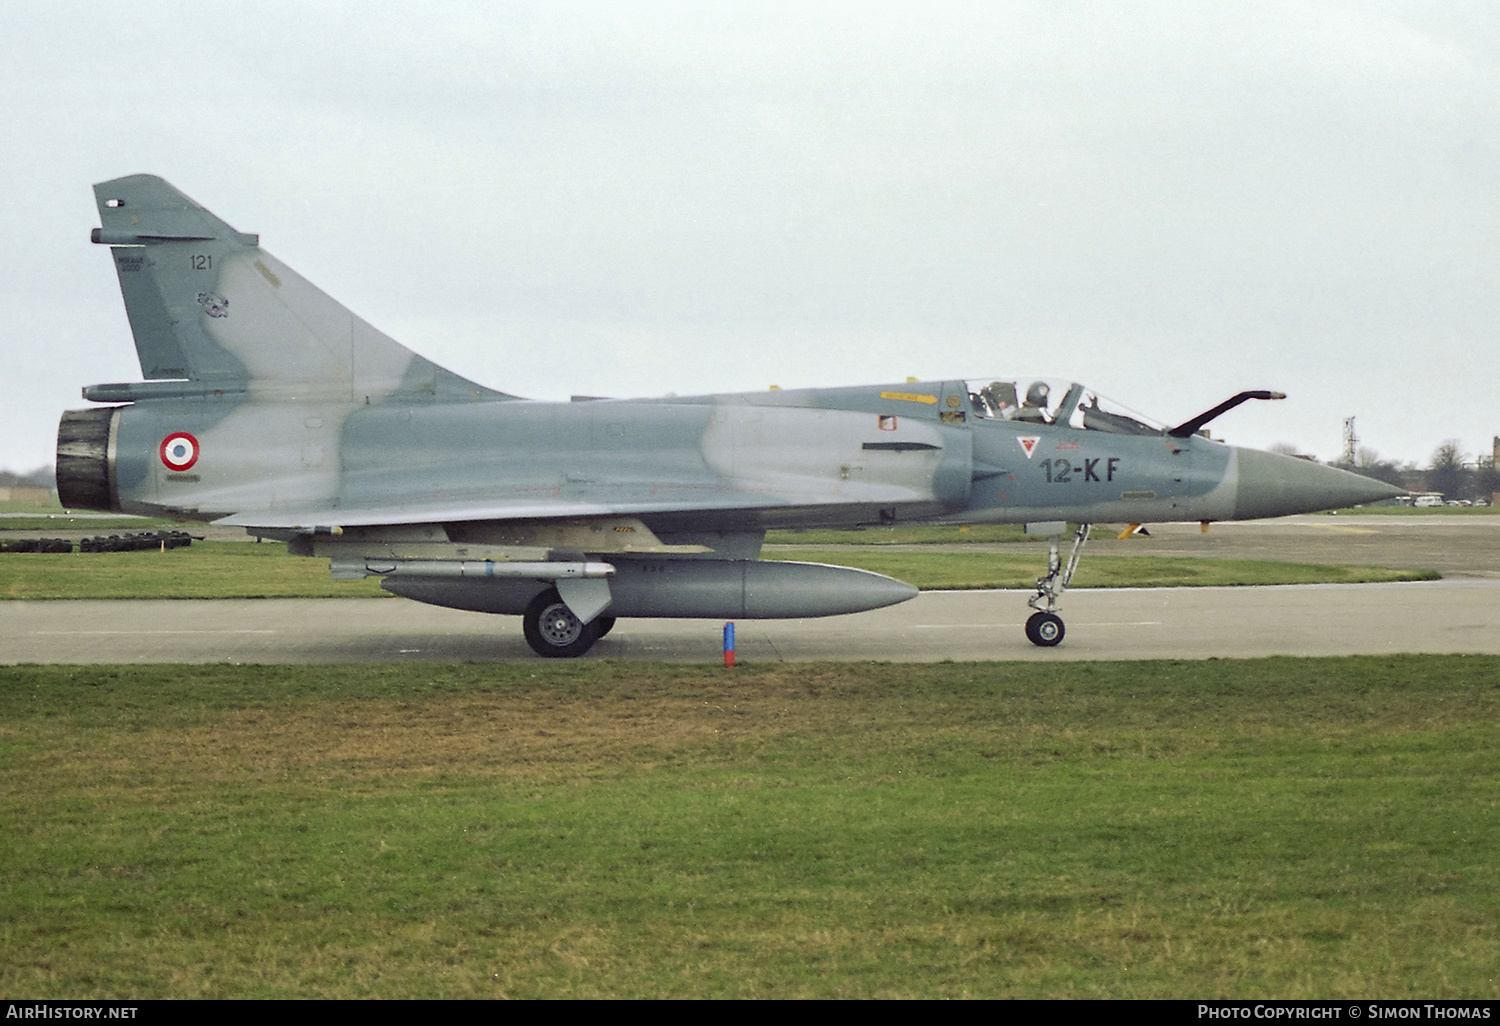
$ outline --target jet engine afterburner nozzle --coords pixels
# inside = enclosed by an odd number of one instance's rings
[[[56,478],[59,500],[64,508],[106,511],[119,511],[118,495],[115,487],[110,442],[116,417],[121,407],[108,407],[64,412],[59,424],[56,457]]]

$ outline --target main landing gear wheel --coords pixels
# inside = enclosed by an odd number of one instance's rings
[[[598,619],[590,623],[582,622],[563,601],[555,590],[548,590],[533,600],[523,617],[523,632],[530,647],[540,656],[564,658],[580,656],[589,650],[600,635]]]
[[[1065,626],[1060,617],[1051,613],[1037,612],[1030,617],[1025,626],[1026,636],[1033,644],[1042,647],[1050,647],[1058,645],[1065,635]]]

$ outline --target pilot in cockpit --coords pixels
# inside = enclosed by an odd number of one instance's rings
[[[1037,381],[1031,385],[1027,392],[1025,400],[1011,419],[1022,421],[1041,423],[1049,423],[1047,409],[1050,392],[1049,387],[1045,382]]]
[[[993,381],[971,397],[972,403],[977,414],[988,419],[1006,419],[1017,406],[1016,390],[1013,382]]]

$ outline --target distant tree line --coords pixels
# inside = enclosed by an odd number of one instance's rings
[[[6,470],[0,470],[0,487],[39,487],[49,489],[55,489],[54,467],[50,466],[44,466],[25,474],[20,474]]]
[[[1333,465],[1389,483],[1413,493],[1439,492],[1447,500],[1490,500],[1500,489],[1500,477],[1497,473],[1493,454],[1473,458],[1466,455],[1457,439],[1448,439],[1434,451],[1427,466],[1422,468],[1413,463],[1398,464],[1394,461],[1382,459],[1373,449],[1359,448],[1354,464],[1340,462]]]

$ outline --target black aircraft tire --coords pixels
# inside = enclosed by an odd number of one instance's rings
[[[552,658],[569,658],[583,655],[590,649],[599,636],[597,629],[598,620],[585,624],[567,607],[555,590],[549,590],[534,598],[523,617],[523,632],[530,647],[540,656]]]
[[[1042,647],[1054,647],[1062,641],[1065,634],[1065,628],[1061,618],[1052,613],[1037,612],[1030,617],[1025,626],[1026,637],[1035,645]]]
[[[596,640],[604,637],[612,630],[616,622],[616,618],[612,617],[600,616],[594,622]]]

